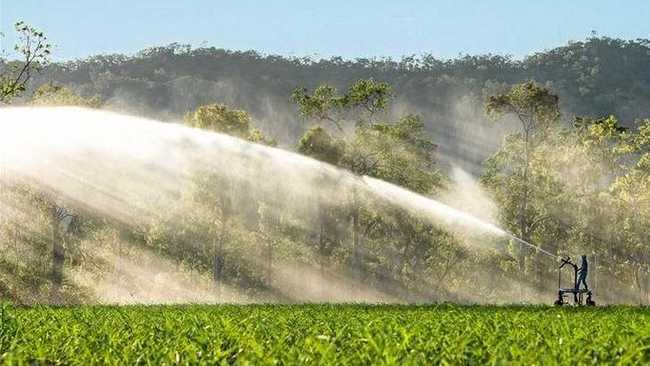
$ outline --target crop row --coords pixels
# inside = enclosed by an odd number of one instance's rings
[[[508,363],[537,364],[573,363],[594,364],[610,363],[635,364],[650,362],[650,308],[615,307],[589,309],[533,307],[451,306],[281,305],[186,306],[136,306],[118,307],[106,306],[1,308],[0,349],[4,363],[91,364],[291,364],[297,363],[328,364],[496,364]]]

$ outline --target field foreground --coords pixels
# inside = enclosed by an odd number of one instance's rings
[[[650,362],[650,309],[627,307],[581,308],[466,306],[441,305],[436,306],[292,305],[193,306],[132,306],[30,307],[20,308],[1,306],[0,351],[3,363],[72,364],[82,365],[93,364],[290,364],[301,363],[324,364],[501,364],[505,363],[542,364],[569,363],[592,364],[612,363],[625,364],[646,364]]]

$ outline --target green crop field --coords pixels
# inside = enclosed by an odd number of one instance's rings
[[[292,305],[221,306],[144,306],[18,307],[2,306],[0,345],[2,361],[7,364],[281,364],[530,364],[604,364],[650,364],[650,309],[627,307],[579,308],[462,306],[443,305],[435,306]]]

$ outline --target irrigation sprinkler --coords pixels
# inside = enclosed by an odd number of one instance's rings
[[[558,306],[570,303],[564,298],[568,294],[574,294],[574,305],[581,306],[581,305],[594,306],[596,305],[592,298],[592,291],[588,289],[586,282],[587,272],[587,263],[585,254],[582,256],[583,262],[580,268],[576,264],[571,261],[570,257],[563,258],[526,241],[519,238],[511,233],[505,232],[506,235],[518,242],[534,249],[538,252],[553,258],[560,260],[560,265],[558,269],[558,299],[553,303]],[[573,269],[573,280],[572,287],[562,287],[562,269],[567,265]],[[580,289],[580,283],[584,283],[584,288]]]
[[[592,298],[592,291],[586,288],[586,270],[580,278],[578,277],[579,269],[578,265],[571,261],[570,257],[561,258],[561,263],[558,269],[558,299],[553,303],[557,306],[561,306],[570,302],[564,298],[568,294],[573,294],[574,300],[574,305],[579,306],[583,305],[592,306],[596,305]],[[569,268],[573,269],[573,286],[562,288],[562,270],[567,264]],[[585,288],[581,289],[580,286],[580,282],[585,283]],[[584,263],[583,266],[587,265],[586,264],[585,256],[583,256]],[[586,299],[584,298],[586,293]]]

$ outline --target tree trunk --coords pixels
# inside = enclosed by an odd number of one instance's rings
[[[65,258],[65,248],[60,238],[58,227],[58,220],[54,220],[52,224],[52,246],[53,250],[51,280],[52,278],[51,301],[54,304],[59,304],[61,301],[60,293],[63,280],[63,269]]]
[[[647,290],[648,286],[645,280],[643,272],[644,272],[643,264],[637,264],[634,273],[634,278],[638,291],[639,305],[643,305],[644,301],[647,297]]]
[[[361,272],[360,267],[360,216],[358,200],[356,189],[353,192],[352,224],[352,262],[354,278],[356,280],[360,280],[360,276]]]
[[[18,243],[18,230],[17,226],[18,225],[14,226],[12,231],[13,237],[13,243],[16,260],[19,260],[20,258],[20,253]]]
[[[519,223],[519,232],[520,238],[526,242],[530,242],[529,221],[527,215],[527,211],[529,203],[529,181],[530,153],[530,134],[528,128],[524,124],[524,133],[525,137],[524,146],[524,168],[522,176],[523,193],[522,193]],[[519,264],[519,274],[520,278],[525,278],[525,274],[526,270],[525,265],[526,257],[523,246],[520,242],[519,245],[519,256],[518,260]],[[520,293],[520,300],[524,300],[523,287],[522,280],[519,281]]]
[[[319,208],[319,241],[318,245],[319,263],[321,278],[324,278],[325,268],[325,247],[326,243],[325,232],[326,231],[325,226],[325,217],[322,205]]]
[[[644,280],[645,286],[645,297],[646,305],[650,304],[650,283],[648,283],[650,279],[647,277],[650,277],[648,262],[648,253],[646,252],[644,256],[643,267],[645,270],[645,282]]]
[[[405,241],[403,249],[399,256],[399,260],[398,271],[397,275],[399,280],[402,281],[402,276],[404,275],[406,264],[406,260],[410,246],[410,241],[408,237]]]
[[[225,181],[220,193],[219,206],[221,213],[221,225],[219,234],[213,243],[213,250],[214,254],[213,261],[213,279],[215,283],[217,296],[222,301],[222,288],[224,279],[225,259],[225,253],[224,246],[227,239],[228,231],[228,225],[231,213],[231,202],[228,194],[230,185],[228,181]]]
[[[218,237],[214,240],[213,247],[214,252],[213,265],[213,277],[215,284],[218,298],[221,299],[222,293],[223,272],[225,264],[224,247],[224,243],[226,238],[227,230],[227,219],[224,217],[222,217],[222,223],[220,233]]]
[[[273,262],[274,240],[272,235],[266,235],[267,241],[265,257],[266,257],[266,282],[268,287],[271,288],[273,279]],[[273,222],[275,221],[275,218],[272,218]]]
[[[451,254],[445,258],[445,263],[443,267],[443,271],[438,277],[435,286],[435,295],[439,301],[441,297],[440,295],[446,279],[450,273],[456,261],[456,256]]]

